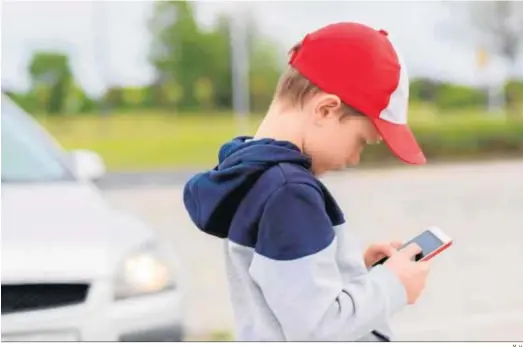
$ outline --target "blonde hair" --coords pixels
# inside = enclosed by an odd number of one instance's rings
[[[293,107],[303,107],[304,103],[311,97],[323,91],[317,86],[301,74],[301,73],[291,66],[288,67],[280,77],[275,91],[274,100],[282,102],[288,106]],[[364,115],[352,107],[342,102],[341,107],[343,115]],[[294,54],[301,46],[301,44],[297,44],[290,50],[289,54]]]

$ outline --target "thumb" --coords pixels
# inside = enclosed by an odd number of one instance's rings
[[[403,245],[403,243],[399,241],[394,241],[390,242],[390,244],[393,248],[397,250],[398,249],[402,247]]]
[[[414,257],[422,252],[422,250],[419,245],[415,244],[416,243],[412,243],[399,251],[410,259],[416,258]]]
[[[390,244],[379,244],[375,246],[375,250],[384,255],[389,257],[396,251],[395,247]]]

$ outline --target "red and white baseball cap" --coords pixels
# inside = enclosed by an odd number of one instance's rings
[[[386,31],[351,22],[344,22],[329,25],[309,34],[304,38],[299,47],[291,56],[289,64],[326,93],[337,95],[342,101],[370,118],[386,144],[395,155],[403,161],[410,164],[425,164],[426,159],[407,124],[407,116],[409,92],[409,82],[406,68],[404,63],[389,39]]]

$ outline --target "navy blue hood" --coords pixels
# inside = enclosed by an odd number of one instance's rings
[[[302,166],[309,170],[311,163],[309,158],[302,154],[298,147],[289,142],[269,139],[254,140],[250,137],[238,137],[223,145],[219,152],[219,165],[212,170],[197,174],[188,181],[184,189],[184,204],[192,220],[199,229],[212,235],[222,238],[227,238],[232,219],[245,195],[252,187],[258,178],[266,171],[277,164],[288,163]]]

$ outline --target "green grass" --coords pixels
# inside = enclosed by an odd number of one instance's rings
[[[109,170],[142,169],[156,169],[178,167],[190,167],[207,165],[216,161],[218,148],[220,144],[236,135],[236,128],[235,121],[230,115],[219,115],[207,116],[191,115],[175,116],[157,113],[138,115],[127,115],[119,114],[110,116],[105,119],[89,116],[84,117],[48,118],[41,123],[55,136],[62,145],[68,149],[86,148],[96,151],[103,157]],[[248,121],[248,133],[252,133],[259,123],[260,118],[251,117]]]
[[[99,153],[104,159],[109,170],[147,170],[177,168],[207,167],[216,163],[219,145],[237,135],[237,124],[231,114],[214,114],[205,116],[200,114],[183,114],[175,115],[162,112],[112,114],[103,119],[94,115],[38,118],[41,122],[58,140],[67,149],[90,149]],[[438,157],[449,155],[466,155],[484,151],[499,146],[500,150],[510,149],[523,150],[523,125],[508,123],[498,115],[487,115],[477,111],[467,111],[448,113],[440,116],[428,106],[418,105],[411,109],[410,123],[428,156]],[[366,151],[364,158],[369,160],[387,157],[389,153],[381,149]],[[253,134],[261,119],[259,115],[249,117],[246,124],[247,134]]]

